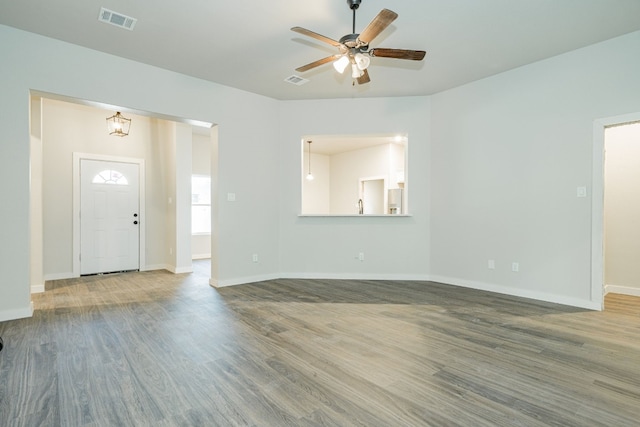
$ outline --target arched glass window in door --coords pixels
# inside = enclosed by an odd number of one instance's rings
[[[128,185],[128,181],[126,177],[121,173],[115,170],[103,170],[93,177],[92,183],[99,184],[107,184],[124,185]]]

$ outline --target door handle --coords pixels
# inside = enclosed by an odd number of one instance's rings
[[[137,219],[136,221],[133,221],[134,226],[135,225],[139,224],[138,223]]]

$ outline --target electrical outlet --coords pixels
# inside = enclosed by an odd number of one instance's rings
[[[519,272],[519,263],[517,262],[512,262],[512,271],[515,272]]]
[[[358,260],[360,261],[364,261],[364,254],[365,253],[361,252],[358,255]]]
[[[252,259],[254,263],[257,263],[258,261],[258,254],[253,254]]]
[[[227,201],[234,202],[236,201],[236,194],[234,193],[227,193]]]
[[[488,269],[493,269],[491,270],[495,269],[495,260],[491,259],[489,260],[488,261]]]

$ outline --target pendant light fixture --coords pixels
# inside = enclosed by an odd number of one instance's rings
[[[312,141],[310,139],[308,142],[307,140],[308,146],[308,173],[306,177],[306,179],[310,181],[314,179],[314,177],[311,172],[311,145]]]
[[[113,135],[121,137],[128,136],[131,122],[131,119],[128,119],[122,116],[120,112],[117,112],[116,114],[106,119],[109,135]]]

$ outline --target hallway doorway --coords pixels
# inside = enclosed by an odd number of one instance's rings
[[[640,252],[640,224],[637,220],[640,215],[640,122],[612,125],[605,129],[604,204],[604,286],[605,294],[610,292],[625,295],[640,296],[640,264],[637,257]]]
[[[605,133],[607,128],[633,123],[640,123],[640,112],[598,119],[593,122],[592,178],[591,199],[592,206],[591,225],[591,301],[595,309],[604,309],[604,299],[606,291],[605,270],[605,220],[604,216],[605,210]]]

